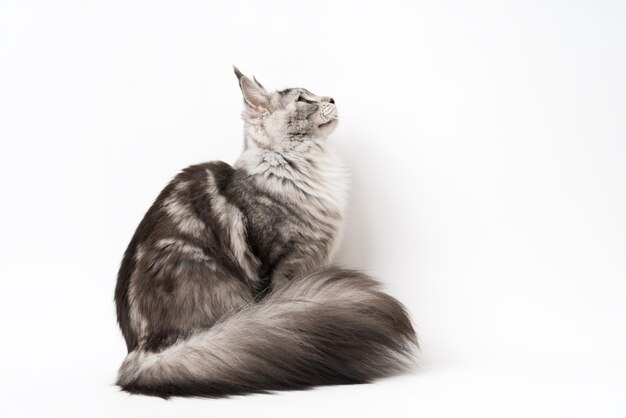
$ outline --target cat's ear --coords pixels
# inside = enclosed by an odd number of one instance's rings
[[[250,78],[244,75],[237,67],[233,67],[236,76],[237,76],[244,100],[248,107],[252,110],[259,113],[267,113],[269,108],[270,99],[269,95],[262,85],[254,77]]]
[[[239,82],[241,82],[241,80],[244,76],[244,75],[237,67],[233,65],[233,69],[236,76]]]

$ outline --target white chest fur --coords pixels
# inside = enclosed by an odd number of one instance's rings
[[[243,169],[254,176],[259,187],[279,195],[292,202],[297,210],[305,213],[314,220],[332,226],[331,244],[325,259],[330,259],[337,249],[341,237],[344,215],[346,209],[349,186],[349,174],[347,168],[332,148],[325,146],[321,148],[304,148],[305,143],[301,149],[292,149],[280,152],[256,148],[246,150],[236,162],[235,167]]]

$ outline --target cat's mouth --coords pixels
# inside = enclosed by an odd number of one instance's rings
[[[322,128],[328,126],[329,126],[335,122],[336,122],[337,119],[332,119],[327,122],[323,123],[319,125],[318,124],[318,128]]]

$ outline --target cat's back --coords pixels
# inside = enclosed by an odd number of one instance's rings
[[[236,308],[252,300],[251,283],[256,276],[257,261],[247,249],[241,212],[226,199],[223,193],[232,181],[235,170],[228,164],[218,160],[190,166],[181,171],[161,192],[140,223],[125,253],[119,272],[115,295],[118,317],[129,351],[142,341],[142,336],[150,336],[157,339],[154,344],[164,343],[163,339],[185,333],[199,327],[209,326],[225,312]]]

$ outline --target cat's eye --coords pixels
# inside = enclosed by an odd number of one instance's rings
[[[313,103],[312,101],[306,99],[302,96],[300,96],[302,95],[298,96],[297,100],[298,102]]]

